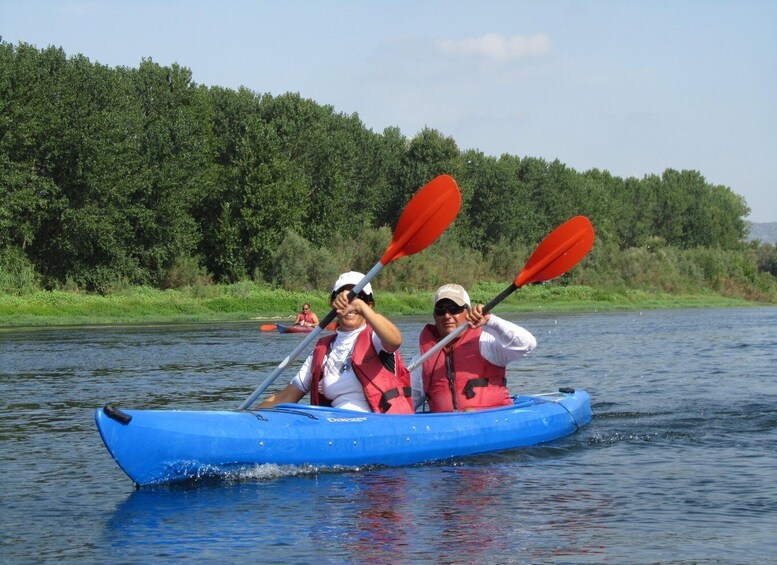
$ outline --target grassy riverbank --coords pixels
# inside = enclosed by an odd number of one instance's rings
[[[163,291],[145,287],[133,288],[107,296],[59,291],[41,291],[22,296],[0,295],[0,327],[162,323],[268,320],[291,320],[303,302],[310,302],[314,311],[322,315],[329,311],[328,293],[320,291],[306,292],[291,292],[247,282],[230,285],[215,285]],[[731,307],[772,305],[723,296],[709,291],[678,295],[654,291],[628,289],[600,290],[585,286],[559,286],[549,284],[529,286],[518,290],[496,308],[495,312],[587,312],[632,309],[659,309],[697,307]],[[382,292],[376,289],[376,309],[387,315],[429,314],[433,291],[405,292]],[[473,301],[487,303],[507,286],[493,283],[481,283],[470,289]]]

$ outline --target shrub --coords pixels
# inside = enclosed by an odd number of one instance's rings
[[[507,280],[514,279],[521,270],[528,260],[532,251],[526,245],[513,243],[506,238],[502,238],[497,242],[491,245],[485,255],[489,271],[493,277]]]
[[[421,289],[434,289],[443,284],[450,283],[460,284],[466,288],[485,277],[492,278],[486,265],[478,251],[461,246],[452,235],[445,233],[433,244],[418,254],[399,259],[385,274],[381,274],[381,287],[389,290],[398,291],[409,291]]]
[[[178,289],[190,286],[205,286],[213,284],[213,277],[207,272],[206,268],[201,266],[196,258],[188,256],[178,256],[172,262],[165,272],[163,277],[162,286],[167,289],[173,288]]]
[[[335,259],[330,251],[324,248],[313,247],[311,243],[293,231],[288,231],[285,236],[275,255],[276,268],[273,274],[273,283],[277,286],[287,290],[309,290],[326,288],[332,284],[340,270]]]
[[[21,249],[15,248],[8,248],[0,251],[0,292],[17,295],[31,294],[41,289],[41,280],[39,275],[35,270],[34,265]]]
[[[770,273],[772,276],[777,277],[777,244],[761,244],[757,250],[757,265],[760,272]]]

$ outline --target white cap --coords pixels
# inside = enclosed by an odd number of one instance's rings
[[[471,307],[469,295],[463,287],[457,284],[447,284],[437,289],[434,296],[434,302],[435,306],[440,300],[448,299],[461,306]]]
[[[341,274],[338,278],[333,287],[333,292],[337,292],[345,286],[348,285],[356,285],[363,279],[365,275],[359,272],[353,271],[352,271]],[[369,295],[372,295],[372,287],[368,282],[363,289],[363,292]]]

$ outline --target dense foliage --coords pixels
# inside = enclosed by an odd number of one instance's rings
[[[357,114],[342,114],[292,93],[277,96],[194,84],[189,69],[175,65],[165,67],[144,59],[137,68],[107,68],[80,55],[68,57],[61,49],[0,42],[0,288],[71,288],[106,292],[125,285],[148,285],[160,288],[213,281],[227,283],[249,278],[289,289],[325,287],[340,268],[370,268],[381,255],[403,206],[422,185],[438,174],[449,173],[458,181],[464,200],[462,212],[441,241],[429,250],[439,267],[414,258],[383,281],[391,287],[406,288],[433,285],[456,271],[467,270],[467,280],[512,271],[550,230],[577,213],[590,217],[596,229],[599,252],[590,264],[619,270],[630,257],[705,248],[756,260],[758,249],[744,247],[749,210],[743,198],[724,186],[709,184],[699,172],[667,170],[661,175],[622,179],[600,170],[578,172],[557,161],[507,155],[495,159],[475,150],[460,151],[454,140],[428,128],[408,140],[395,127],[378,134],[364,127]],[[768,249],[758,261],[774,274],[774,260]]]

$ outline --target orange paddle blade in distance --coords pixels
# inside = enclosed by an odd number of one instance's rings
[[[265,324],[260,326],[260,330],[263,331],[269,331],[276,330],[277,328],[276,324]]]
[[[519,287],[531,283],[547,281],[565,273],[582,260],[594,244],[594,231],[590,221],[585,216],[576,216],[561,225],[548,235],[536,249],[521,272],[514,281],[514,286]]]
[[[455,218],[461,206],[461,195],[454,179],[448,175],[440,175],[423,187],[410,201],[403,212],[398,222],[391,242],[380,261],[384,266],[393,260],[420,252],[436,240],[445,230]]]

